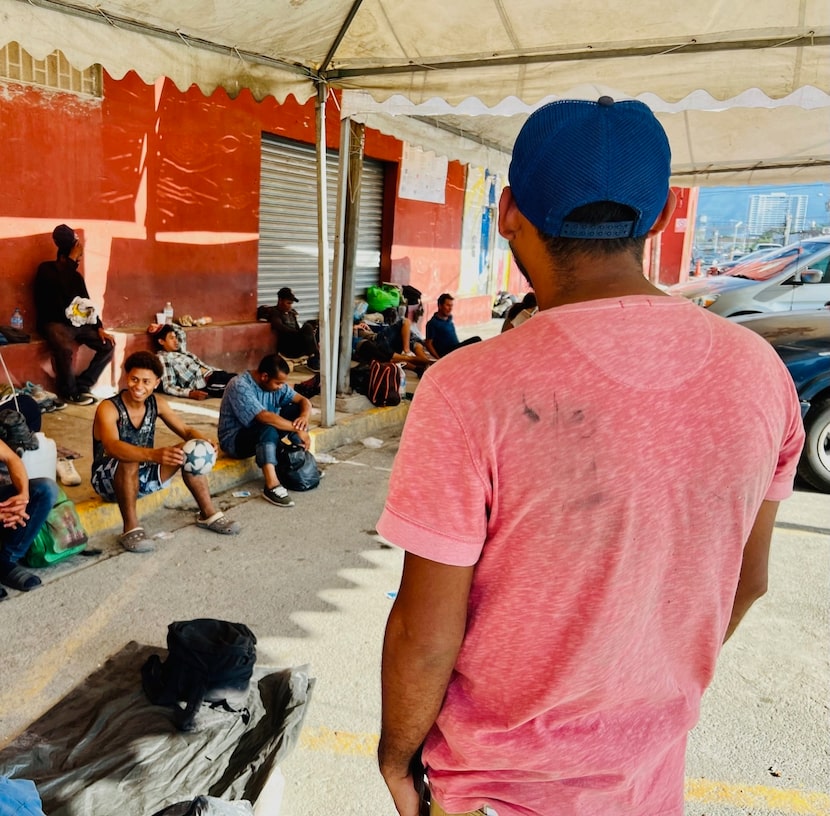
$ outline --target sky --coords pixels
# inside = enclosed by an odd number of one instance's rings
[[[709,223],[719,224],[747,220],[751,195],[781,192],[793,195],[808,195],[807,212],[807,222],[815,220],[819,224],[830,224],[830,213],[825,208],[825,203],[830,200],[830,183],[821,183],[808,185],[776,186],[700,187],[697,216],[699,223],[701,216],[706,215]]]

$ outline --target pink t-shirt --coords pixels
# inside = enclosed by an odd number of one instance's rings
[[[710,681],[730,615],[745,542],[762,501],[788,497],[803,439],[799,405],[790,377],[770,345],[751,332],[679,299],[636,296],[575,304],[544,311],[514,331],[454,352],[431,369],[418,388],[402,437],[379,532],[394,544],[425,558],[452,565],[475,565],[466,633],[442,710],[427,740],[424,757],[436,797],[447,812],[467,812],[488,804],[502,816],[590,814],[682,815],[685,738],[698,719],[700,697]]]

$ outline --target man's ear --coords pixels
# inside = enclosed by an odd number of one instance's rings
[[[518,208],[509,186],[505,186],[501,193],[498,210],[498,227],[500,235],[508,241],[512,240],[515,236],[520,224],[520,212]]]
[[[666,203],[655,223],[648,233],[648,237],[653,237],[660,233],[667,227],[676,208],[677,204],[677,197],[674,191],[670,188]]]

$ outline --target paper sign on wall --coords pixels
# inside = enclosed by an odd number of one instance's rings
[[[447,157],[439,157],[431,152],[427,152],[404,142],[399,187],[399,197],[408,199],[441,204],[445,203],[445,190],[447,177],[448,161]]]

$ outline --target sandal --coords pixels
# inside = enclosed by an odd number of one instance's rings
[[[137,527],[119,536],[117,540],[126,551],[136,553],[152,552],[155,548],[150,539],[147,538],[145,531],[142,527]]]
[[[201,514],[197,514],[195,522],[198,527],[212,531],[219,534],[228,535],[237,535],[240,531],[240,526],[238,522],[230,519],[221,511],[220,511],[205,519],[201,518]]]
[[[15,565],[0,572],[0,583],[1,583],[13,589],[23,592],[28,592],[35,589],[41,585],[41,580],[38,576],[18,565]]]

